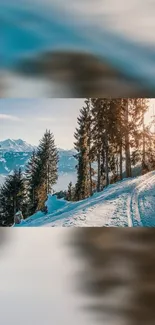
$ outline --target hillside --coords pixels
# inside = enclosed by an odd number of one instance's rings
[[[93,226],[135,227],[138,226],[155,226],[155,172],[150,172],[150,173],[131,179],[127,179],[109,186],[102,192],[94,194],[92,197],[80,202],[67,202],[63,200],[59,200],[54,196],[49,196],[47,203],[48,210],[48,214],[44,215],[43,213],[39,212],[25,220],[20,225],[20,227],[50,227]]]

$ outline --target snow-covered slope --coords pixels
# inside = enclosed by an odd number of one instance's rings
[[[18,226],[25,227],[34,227],[38,226],[51,227],[61,226],[65,227],[76,226],[112,226],[116,227],[120,226],[122,227],[151,226],[155,226],[155,172],[151,172],[145,175],[135,178],[125,180],[109,186],[103,192],[97,193],[92,197],[80,202],[67,202],[64,200],[59,200],[54,196],[49,196],[47,203],[48,210],[48,214],[44,215],[43,213],[39,212],[25,220]]]
[[[7,139],[3,141],[0,141],[0,150],[4,152],[31,152],[36,149],[36,146],[34,146],[21,139],[13,140],[15,139]]]

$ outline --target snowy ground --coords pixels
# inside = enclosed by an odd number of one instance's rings
[[[124,180],[115,184],[111,185],[102,192],[96,194],[90,198],[80,202],[67,202],[63,200],[59,200],[54,196],[49,198],[47,202],[48,210],[46,217],[43,213],[39,212],[25,220],[19,225],[22,227],[59,227],[92,226],[112,226],[116,227],[120,226],[122,227],[151,226],[155,226],[155,172],[151,172],[145,175],[135,178]]]

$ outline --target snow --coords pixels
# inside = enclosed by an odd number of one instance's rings
[[[2,162],[6,163],[6,160],[4,158],[0,158],[0,162]]]
[[[8,173],[9,171],[9,170],[6,166],[5,169]]]
[[[30,144],[29,144],[25,141],[21,139],[14,140],[12,139],[7,139],[3,141],[0,141],[0,147],[3,152],[11,152],[9,151],[18,152],[32,152],[35,148],[36,150],[36,147]]]
[[[47,215],[39,212],[25,220],[18,226],[23,227],[53,227],[100,226],[98,227],[107,226],[120,227],[155,226],[155,181],[155,170],[145,175],[134,178],[126,179],[117,183],[110,185],[102,192],[94,194],[92,197],[79,202],[68,202],[62,199],[58,200],[56,196],[49,196],[47,201],[48,213]]]
[[[7,176],[0,174],[0,186],[3,185],[4,181],[5,183],[5,177]]]

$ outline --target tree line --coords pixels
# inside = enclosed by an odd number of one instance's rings
[[[135,167],[139,169],[139,174],[143,174],[147,172],[155,169],[155,135],[151,130],[152,123],[145,125],[145,115],[149,108],[149,100],[145,98],[120,98],[116,99],[98,98],[86,98],[84,105],[81,109],[77,121],[77,125],[74,136],[75,140],[74,145],[76,150],[75,157],[77,161],[76,169],[77,175],[77,181],[74,187],[70,181],[67,191],[62,191],[55,193],[58,198],[64,198],[69,201],[78,201],[92,196],[94,192],[100,192],[110,184],[133,176]],[[59,158],[53,134],[46,130],[36,152],[34,150],[23,174],[20,170],[15,170],[13,174],[8,176],[0,191],[0,225],[7,226],[13,224],[13,219],[16,212],[22,210],[25,219],[38,211],[47,212],[46,202],[49,194],[52,193],[53,185],[56,184],[58,177],[58,164]]]
[[[80,114],[77,120],[78,126],[75,132],[75,148],[77,153],[75,156],[77,160],[77,182],[74,188],[69,183],[70,200],[81,200],[91,196],[94,192],[103,190],[105,186],[123,179],[124,177],[128,178],[133,176],[134,167],[138,165],[141,175],[155,168],[155,137],[151,130],[151,125],[145,125],[145,115],[149,108],[149,100],[145,98],[121,98],[117,99],[97,98],[86,98],[84,107],[80,110]]]
[[[57,182],[58,176],[58,152],[55,143],[54,136],[50,131],[46,130],[45,134],[41,140],[37,150],[33,152],[31,157],[27,164],[25,172],[23,174],[20,168],[15,170],[12,175],[7,176],[6,180],[0,191],[0,226],[11,226],[14,222],[14,216],[16,212],[21,211],[25,218],[33,214],[38,211],[47,212],[47,207],[45,204],[49,194],[52,192],[53,185]]]

